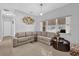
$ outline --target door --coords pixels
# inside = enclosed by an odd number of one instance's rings
[[[10,21],[4,21],[3,24],[3,33],[4,31],[3,36],[11,36],[12,35],[11,31],[12,33],[12,22]]]

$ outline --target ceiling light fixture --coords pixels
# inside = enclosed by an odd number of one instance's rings
[[[44,13],[40,13],[40,16],[44,15],[42,14]]]
[[[42,8],[43,4],[41,2],[40,6],[41,10],[40,12],[40,16],[44,15],[43,14],[42,12]]]

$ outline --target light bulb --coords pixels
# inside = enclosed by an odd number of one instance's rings
[[[40,13],[40,16],[44,15],[42,14],[44,13]]]

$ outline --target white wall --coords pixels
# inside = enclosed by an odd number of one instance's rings
[[[0,39],[1,37],[1,9],[0,11]]]
[[[2,36],[3,33],[2,26],[2,20],[1,13],[1,9],[0,11],[0,42],[3,38],[3,34]]]
[[[22,12],[20,11],[15,10],[16,17],[15,22],[15,31],[18,32],[24,32],[31,31],[31,32],[35,31],[35,28],[36,24],[35,26],[36,22],[35,19],[36,21],[36,17]],[[27,16],[25,17],[29,16],[33,17],[34,21],[34,24],[29,25],[24,23],[23,24],[22,18],[23,20],[23,17]]]
[[[72,43],[79,43],[79,4],[71,4],[66,6],[65,6],[61,8],[59,8],[53,11],[51,11],[45,14],[43,17],[44,21],[46,18],[46,20],[58,17],[66,16],[71,15],[72,16],[71,23],[71,34],[64,34],[63,37],[64,37]]]

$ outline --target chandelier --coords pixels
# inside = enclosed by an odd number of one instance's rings
[[[43,14],[42,10],[43,4],[41,2],[40,6],[41,10],[40,12],[40,16],[44,15]]]

